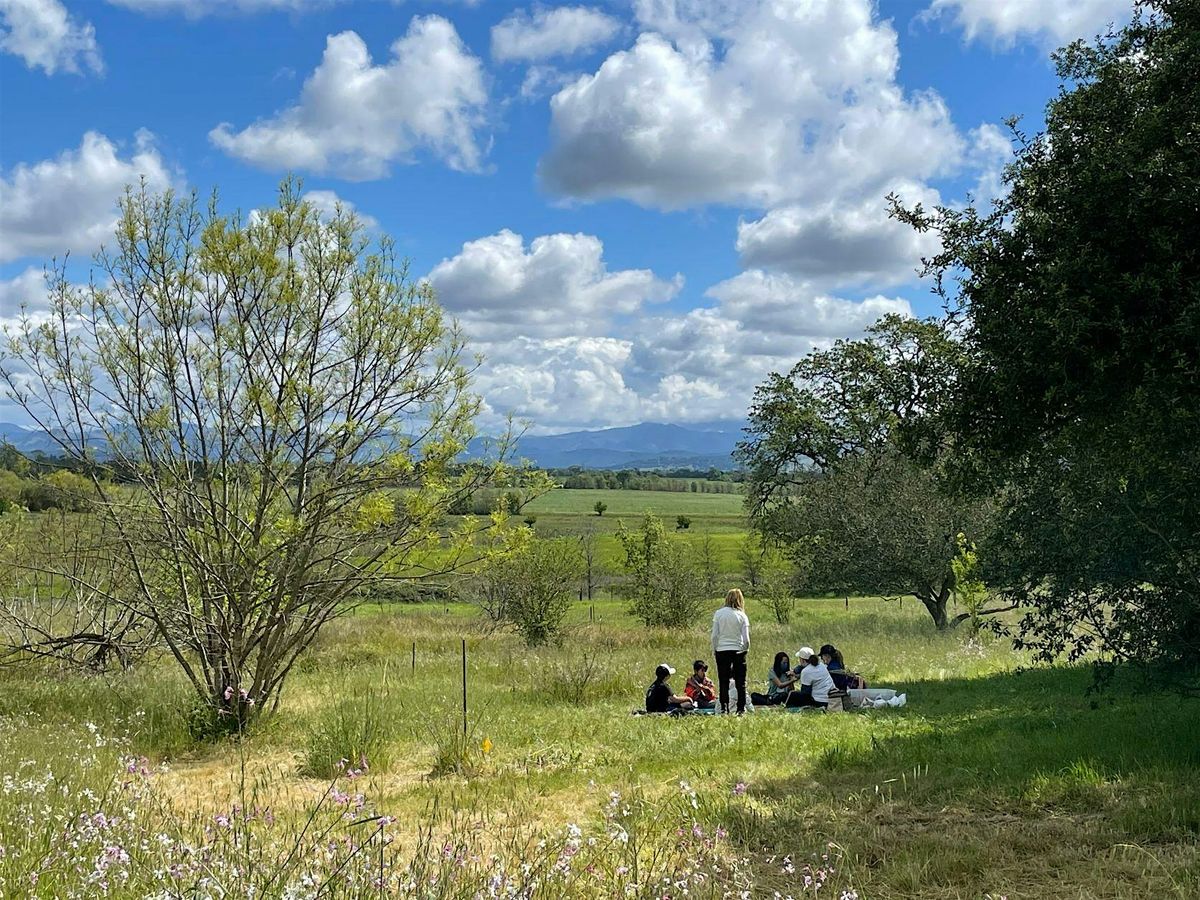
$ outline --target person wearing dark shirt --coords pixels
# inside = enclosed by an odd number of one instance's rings
[[[682,697],[674,695],[666,681],[675,673],[675,669],[666,663],[662,663],[656,669],[656,681],[646,690],[646,712],[651,713],[666,713],[677,714],[694,709],[693,701],[686,696]]]
[[[819,653],[821,660],[825,665],[839,690],[846,690],[852,688],[866,688],[866,682],[860,675],[846,670],[843,657],[840,651],[832,645],[826,644],[821,647]]]

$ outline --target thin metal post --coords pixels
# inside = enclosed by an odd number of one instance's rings
[[[416,651],[416,646],[415,641],[412,644],[412,671],[415,675]]]
[[[462,641],[462,692],[463,714],[463,723],[464,739],[468,731],[468,707],[467,684],[467,650],[465,638]]]

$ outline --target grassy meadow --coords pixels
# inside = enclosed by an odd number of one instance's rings
[[[737,717],[631,717],[659,660],[675,664],[678,691],[693,657],[709,657],[706,622],[680,632],[646,630],[611,599],[578,607],[563,646],[528,650],[510,633],[489,631],[470,606],[368,605],[330,626],[290,681],[280,711],[239,742],[198,743],[188,735],[188,691],[171,666],[160,662],[128,674],[90,678],[24,669],[0,671],[0,888],[6,896],[414,896],[659,897],[706,896],[875,898],[1185,898],[1200,895],[1200,706],[1122,679],[1108,692],[1091,695],[1085,668],[1019,670],[1027,662],[1000,639],[936,633],[919,604],[859,598],[849,601],[803,600],[791,625],[780,626],[752,600],[751,681],[761,683],[775,650],[830,641],[874,684],[908,691],[907,708],[824,715],[768,710]],[[462,738],[462,640],[467,644],[468,737]],[[280,865],[296,877],[272,882],[260,874]],[[354,770],[362,753],[370,768],[337,776],[340,757]],[[338,852],[352,859],[324,882]]]
[[[616,533],[620,520],[630,528],[637,528],[646,512],[650,512],[662,519],[669,531],[676,526],[676,517],[683,515],[691,520],[690,527],[679,533],[698,544],[707,537],[711,540],[713,556],[719,570],[730,575],[739,571],[738,548],[746,533],[744,496],[740,494],[712,494],[639,490],[569,489],[558,488],[528,503],[522,510],[522,516],[536,516],[535,528],[541,536],[578,535],[591,528],[597,535],[598,560],[611,573],[619,572],[623,556]],[[608,507],[602,516],[596,516],[594,505],[601,501]]]

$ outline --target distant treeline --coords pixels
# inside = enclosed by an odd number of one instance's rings
[[[737,471],[678,469],[650,472],[635,470],[585,470],[578,467],[548,470],[551,477],[565,488],[577,489],[637,490],[687,493],[726,494],[742,494],[743,472]]]

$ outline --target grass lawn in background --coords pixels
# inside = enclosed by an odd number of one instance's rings
[[[616,534],[618,523],[623,520],[627,528],[636,529],[647,511],[661,518],[668,531],[677,528],[677,516],[683,515],[691,520],[688,529],[674,532],[698,544],[708,535],[720,571],[727,574],[739,573],[742,567],[737,551],[747,532],[743,495],[677,492],[559,488],[525,505],[521,516],[536,516],[535,529],[540,536],[579,535],[592,528],[598,536],[599,561],[611,575],[620,572],[623,555]],[[603,516],[595,515],[594,506],[597,501],[608,504]]]

